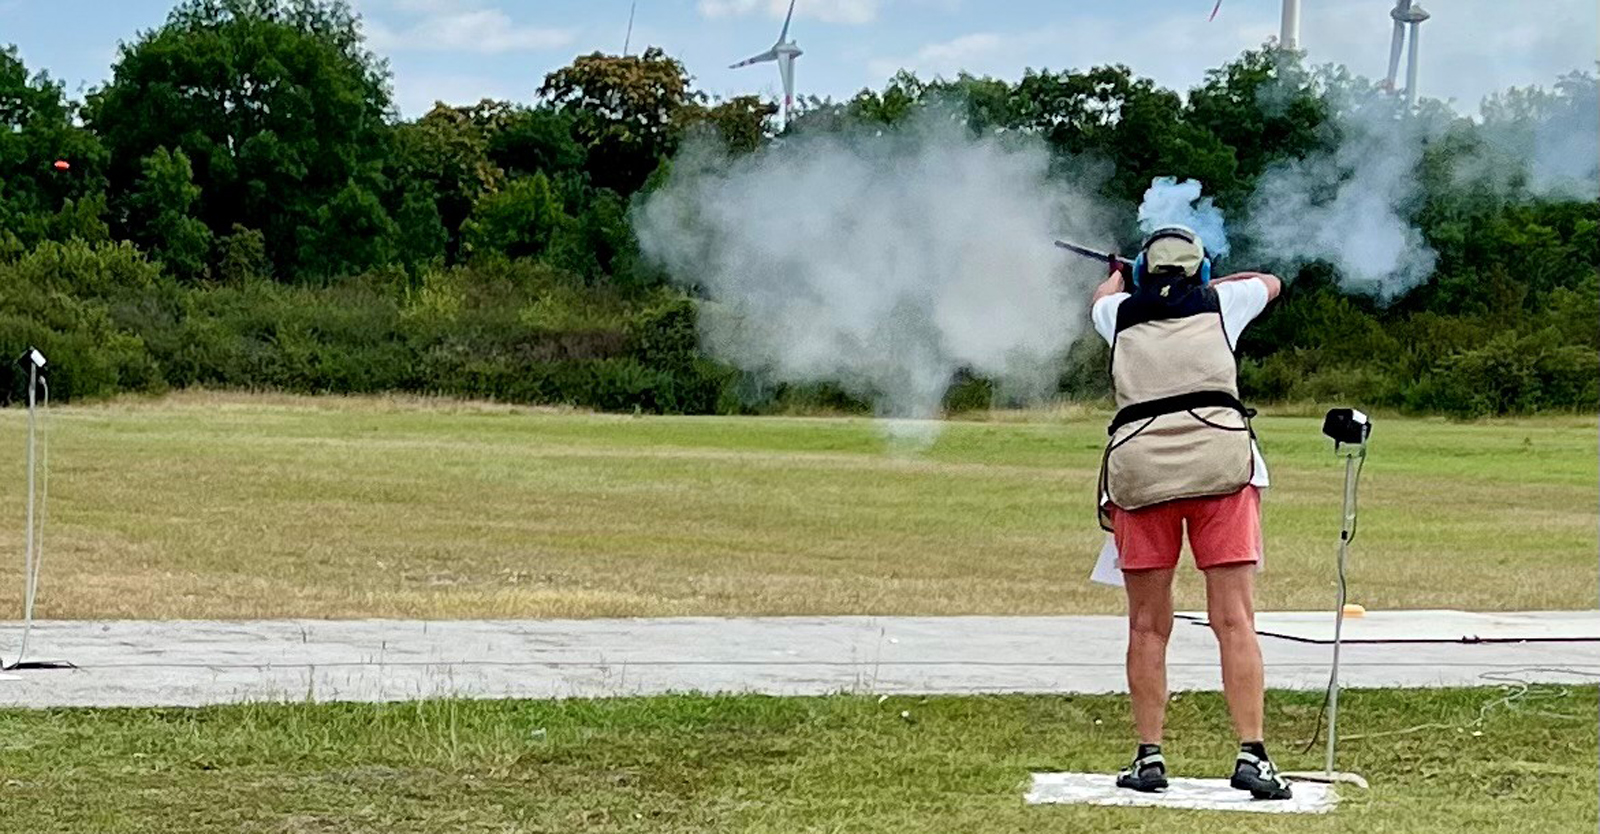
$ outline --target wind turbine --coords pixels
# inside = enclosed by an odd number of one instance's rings
[[[794,89],[794,60],[804,54],[795,41],[787,39],[796,0],[791,0],[786,18],[777,41],[769,50],[731,65],[729,69],[735,69],[759,63],[776,62],[781,76],[784,95],[782,111],[783,122],[786,126],[792,105]]]
[[[1409,46],[1406,91],[1408,107],[1415,107],[1418,98],[1419,44],[1420,24],[1432,16],[1412,0],[1397,0],[1395,7],[1391,10],[1390,15],[1394,22],[1386,87],[1391,93],[1396,92],[1396,84],[1401,54],[1407,39],[1407,27],[1409,26]]]
[[[1299,49],[1300,33],[1300,16],[1301,0],[1283,0],[1280,29],[1279,48],[1283,50],[1291,51]],[[1213,22],[1219,13],[1222,0],[1216,0],[1207,22]]]

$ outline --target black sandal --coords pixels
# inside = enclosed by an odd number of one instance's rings
[[[1117,787],[1143,792],[1158,792],[1168,789],[1168,782],[1164,756],[1158,752],[1136,757],[1129,767],[1119,772],[1116,783]]]
[[[1238,755],[1234,772],[1230,781],[1231,786],[1236,789],[1249,791],[1254,798],[1260,800],[1286,800],[1292,798],[1292,792],[1286,779],[1278,773],[1272,762],[1247,751],[1241,751]]]

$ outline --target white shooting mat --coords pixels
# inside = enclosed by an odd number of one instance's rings
[[[1328,784],[1295,782],[1292,786],[1293,798],[1288,800],[1256,800],[1247,792],[1233,789],[1225,779],[1171,778],[1168,790],[1157,793],[1144,793],[1116,787],[1114,775],[1075,773],[1033,773],[1031,785],[1024,798],[1026,804],[1083,804],[1107,806],[1146,807],[1262,813],[1326,813],[1332,810],[1339,799]]]
[[[1345,643],[1437,642],[1465,643],[1543,641],[1600,641],[1600,611],[1497,612],[1483,613],[1448,610],[1398,610],[1394,611],[1367,611],[1364,615],[1345,617],[1342,638]],[[1332,611],[1315,612],[1261,612],[1256,614],[1256,631],[1262,635],[1313,643],[1333,643],[1335,617]],[[1182,612],[1177,617],[1208,625],[1204,612]]]

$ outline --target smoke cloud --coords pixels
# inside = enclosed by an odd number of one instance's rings
[[[709,141],[692,142],[677,155],[671,177],[638,207],[634,224],[644,253],[705,298],[700,319],[702,345],[709,354],[771,382],[834,382],[871,403],[899,439],[929,442],[946,393],[963,370],[993,380],[1016,401],[1052,394],[1062,358],[1084,328],[1086,299],[1103,272],[1090,261],[1062,256],[1050,240],[1114,241],[1111,207],[1097,205],[1089,177],[1062,178],[1042,139],[1016,134],[975,138],[958,121],[936,111],[897,129],[789,135],[751,154],[731,157]],[[1438,258],[1412,220],[1424,197],[1420,165],[1430,142],[1463,125],[1446,113],[1407,114],[1394,98],[1370,93],[1363,100],[1336,106],[1337,146],[1274,165],[1262,174],[1231,239],[1222,213],[1196,180],[1155,179],[1137,213],[1144,232],[1174,222],[1196,229],[1215,256],[1242,247],[1250,259],[1291,277],[1298,266],[1326,261],[1346,289],[1391,301],[1430,278]],[[1593,197],[1599,187],[1593,76],[1573,76],[1559,96],[1510,101],[1499,120],[1476,126],[1488,156],[1453,160],[1457,178],[1498,176],[1525,195]]]
[[[1409,114],[1397,100],[1367,91],[1365,97],[1336,102],[1333,126],[1341,138],[1335,149],[1273,166],[1259,179],[1243,226],[1254,250],[1278,266],[1291,268],[1319,260],[1333,265],[1345,290],[1375,295],[1380,301],[1390,301],[1425,282],[1432,274],[1438,258],[1412,220],[1425,197],[1422,176],[1424,155],[1430,145],[1465,132],[1476,137],[1475,143],[1442,142],[1456,187],[1482,187],[1505,198],[1595,199],[1600,193],[1600,87],[1592,74],[1574,73],[1562,78],[1553,90],[1514,89],[1485,101],[1481,123],[1463,121],[1436,102]]]
[[[975,139],[959,124],[929,118],[910,127],[886,132],[800,135],[732,159],[703,144],[679,155],[671,178],[638,209],[637,232],[644,252],[708,298],[701,320],[703,346],[715,357],[770,379],[791,382],[833,381],[873,403],[880,417],[919,420],[936,417],[957,371],[967,370],[992,379],[1019,398],[1052,394],[1059,362],[1086,322],[1083,308],[1100,271],[1085,261],[1062,257],[1051,238],[1101,239],[1100,213],[1086,196],[1050,176],[1050,156],[1041,141],[1017,136]],[[930,440],[930,425],[890,421],[903,439]]]
[[[1483,108],[1486,151],[1471,165],[1463,166],[1462,178],[1502,183],[1512,178],[1521,179],[1523,186],[1533,195],[1563,199],[1595,200],[1600,195],[1600,79],[1588,73],[1572,73],[1560,79],[1552,91],[1534,88],[1512,89],[1485,100]]]
[[[1223,214],[1210,197],[1201,197],[1203,186],[1198,180],[1177,181],[1173,176],[1154,179],[1151,186],[1145,193],[1137,215],[1142,233],[1148,234],[1163,226],[1180,225],[1187,226],[1199,235],[1208,253],[1215,257],[1226,256],[1230,249]]]
[[[1396,117],[1394,108],[1380,104],[1346,112],[1340,119],[1341,142],[1335,149],[1273,166],[1262,175],[1250,202],[1247,230],[1259,250],[1275,262],[1296,266],[1320,260],[1335,266],[1346,289],[1372,294],[1385,302],[1428,280],[1438,257],[1409,219],[1423,196],[1417,170],[1424,151],[1424,122]]]

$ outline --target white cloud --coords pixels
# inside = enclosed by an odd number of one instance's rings
[[[795,18],[800,19],[814,19],[824,22],[857,25],[870,23],[876,20],[884,0],[807,0],[795,5]],[[764,12],[768,17],[782,21],[789,9],[789,0],[699,0],[697,7],[702,16],[709,18],[741,17]]]
[[[1006,45],[1006,40],[995,33],[975,33],[956,38],[947,42],[928,45],[918,52],[918,61],[946,64],[960,65],[972,59],[992,55]]]
[[[981,73],[998,58],[1015,53],[1036,35],[979,32],[960,36],[951,40],[924,45],[912,55],[904,58],[875,58],[869,62],[868,69],[875,77],[888,78],[901,69],[909,69],[921,75],[937,75],[950,76],[963,71]]]
[[[368,17],[366,27],[371,47],[381,52],[400,51],[445,51],[487,54],[555,49],[569,45],[577,37],[572,30],[518,25],[503,11],[497,8],[464,8],[460,5],[433,0],[396,0],[395,6],[403,10],[423,13],[423,18],[397,29]]]

